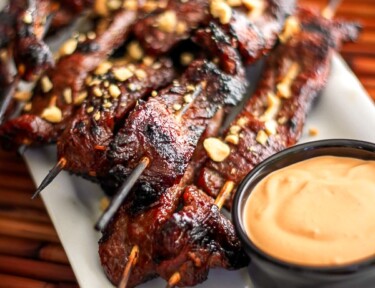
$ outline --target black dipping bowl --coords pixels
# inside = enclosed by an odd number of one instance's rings
[[[243,224],[243,212],[246,201],[253,189],[259,181],[270,173],[276,170],[290,165],[300,161],[319,156],[327,155],[357,158],[367,160],[375,160],[375,144],[361,141],[340,139],[333,139],[306,143],[292,147],[276,154],[267,159],[252,170],[245,178],[240,185],[234,199],[232,215],[234,224],[238,235],[242,242],[245,250],[251,259],[248,269],[252,281],[257,288],[303,288],[307,287],[336,288],[368,288],[375,287],[375,257],[348,265],[326,267],[306,266],[289,263],[283,261],[275,258],[265,253],[256,247],[248,237]]]

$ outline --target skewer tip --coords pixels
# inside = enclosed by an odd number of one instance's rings
[[[46,187],[50,184],[63,169],[65,166],[67,162],[68,161],[64,158],[61,158],[56,165],[52,168],[36,190],[36,192],[32,195],[31,199],[35,199]]]

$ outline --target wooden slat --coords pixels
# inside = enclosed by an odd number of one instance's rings
[[[16,220],[24,220],[43,223],[51,224],[51,221],[46,211],[41,209],[34,209],[24,208],[15,206],[5,205],[7,206],[2,205],[4,206],[0,206],[0,217],[8,218]]]
[[[45,210],[44,205],[41,199],[37,198],[31,201],[31,197],[34,190],[29,188],[29,192],[20,191],[16,189],[12,188],[11,189],[7,189],[3,187],[0,187],[0,205],[3,206],[10,206],[25,207],[39,209]]]
[[[36,279],[44,281],[74,281],[75,277],[70,267],[66,265],[57,264],[41,261],[32,260],[23,258],[8,256],[0,255],[0,273],[9,274]]]
[[[0,235],[10,236],[23,238],[54,242],[55,243],[59,243],[59,240],[55,230],[50,224],[42,224],[37,222],[14,220],[9,219],[4,217],[0,217]]]
[[[2,236],[0,239],[0,255],[16,256],[24,258],[30,258],[42,260],[50,262],[65,264],[69,264],[69,261],[63,248],[60,244],[52,244],[47,242],[35,240],[18,238],[16,237]]]

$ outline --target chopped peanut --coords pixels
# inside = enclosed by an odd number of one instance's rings
[[[213,161],[217,162],[221,162],[225,160],[229,155],[230,153],[230,146],[219,139],[217,138],[211,137],[204,140],[203,145],[208,155]]]

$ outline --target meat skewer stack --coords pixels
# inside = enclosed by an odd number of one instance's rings
[[[239,177],[225,183],[223,191],[220,195],[228,195],[249,170],[267,156],[295,143],[301,135],[304,121],[308,110],[314,98],[323,87],[327,80],[332,53],[342,41],[352,40],[356,36],[357,28],[340,22],[332,22],[304,9],[300,9],[295,17],[289,20],[287,25],[299,25],[295,28],[286,26],[285,33],[281,37],[285,43],[280,45],[267,60],[263,80],[255,94],[229,128],[225,138],[227,142],[217,139],[209,138],[205,140],[206,148],[209,155],[217,161],[210,160],[206,163],[201,171],[207,174],[207,169],[213,165],[227,165],[216,170],[222,173],[227,171]],[[183,286],[199,283],[198,279],[194,282],[185,280],[186,275],[199,278],[202,274],[196,272],[186,273],[186,267],[191,267],[189,257],[183,258],[183,262],[173,266],[174,261],[178,262],[176,255],[183,253],[190,254],[184,249],[187,235],[195,235],[194,225],[184,223],[184,219],[201,219],[196,216],[186,215],[182,212],[176,212],[182,214],[159,222],[166,223],[164,228],[157,226],[156,236],[149,229],[143,236],[137,235],[136,239],[145,239],[137,245],[138,260],[132,270],[139,279],[138,265],[143,268],[142,253],[154,253],[152,257],[157,266],[156,273],[168,280],[169,286],[179,285]],[[132,240],[121,238],[123,234],[132,235],[136,231],[141,234],[147,227],[155,227],[149,223],[142,226],[132,217],[131,223],[138,228],[131,230],[124,221],[127,217],[131,217],[132,209],[125,205],[131,205],[131,201],[127,201],[105,232],[100,245],[100,255],[108,276],[116,284],[117,268],[121,275],[122,270],[112,263],[118,264],[120,259],[126,259],[124,251],[120,249],[118,258],[111,254],[111,259],[107,256],[112,250],[110,245],[129,245],[128,241]],[[234,163],[240,163],[243,174],[233,173],[232,166],[222,159],[217,159],[223,154],[228,158],[232,154],[235,159]],[[189,193],[200,193],[201,206],[206,196],[194,186],[187,186],[185,197],[189,200]],[[279,137],[274,131],[273,126],[265,123],[274,119],[279,119],[282,124],[278,123],[281,127],[276,127]],[[164,263],[159,259],[165,259],[172,248],[174,257]],[[190,256],[198,262],[197,267],[210,266],[202,264],[201,258],[194,256]],[[147,238],[157,247],[143,247],[141,243],[146,243]],[[182,233],[176,232],[177,227],[184,227],[189,230]],[[214,151],[212,145],[218,145],[217,149],[228,146],[230,149],[223,148],[223,151]],[[128,287],[133,287],[133,274],[129,276]],[[198,220],[199,234],[205,229]],[[242,155],[243,151],[253,156],[248,158]],[[225,196],[218,196],[218,203],[220,203]],[[192,250],[187,251],[197,251],[197,242]],[[207,187],[218,187],[224,182],[221,177],[220,185]],[[210,179],[217,179],[217,175],[213,175]],[[202,175],[198,180],[198,188],[201,181]],[[125,217],[126,212],[131,215]],[[246,145],[246,149],[241,148]]]
[[[123,4],[109,11],[96,3],[95,8],[110,20],[97,23],[95,34],[86,34],[86,40],[70,39],[62,49],[62,54],[55,68],[48,69],[35,88],[31,111],[7,122],[0,127],[0,137],[3,145],[35,145],[57,142],[59,161],[37,191],[36,195],[63,169],[101,183],[114,192],[121,184],[123,189],[114,197],[111,205],[98,223],[98,227],[103,233],[99,248],[102,264],[109,279],[122,287],[132,287],[160,275],[170,287],[195,285],[205,280],[210,268],[238,269],[246,265],[248,261],[230,222],[219,210],[225,204],[230,208],[230,199],[240,181],[254,166],[267,157],[295,143],[299,139],[308,110],[317,93],[323,88],[327,80],[332,53],[342,42],[355,39],[358,27],[343,22],[328,20],[308,10],[300,9],[283,24],[286,17],[293,12],[294,3],[274,0],[254,1],[195,0],[191,1],[162,1],[156,4],[125,0]],[[252,63],[273,48],[277,44],[267,59],[261,81],[256,92],[224,133],[217,135],[227,105],[237,105],[245,93],[246,81],[243,64]],[[197,60],[192,60],[181,74],[172,67],[171,60],[164,55],[173,51],[180,42],[189,38],[201,47]],[[106,60],[113,50],[120,46],[131,33],[148,54],[144,61],[128,61]],[[72,5],[78,9],[92,5],[90,1],[75,1]]]
[[[264,33],[259,33],[254,36],[254,35],[250,33],[247,40],[246,37],[236,37],[247,41],[248,43],[251,39],[252,40],[256,43],[261,42],[265,44],[258,44],[256,45],[258,46],[250,48],[252,49],[252,54],[257,54],[258,56],[265,51],[268,50],[271,42],[274,43],[274,39],[276,34],[277,29],[281,29],[276,27],[282,27],[280,22],[281,20],[274,17],[269,21],[273,23],[272,27],[275,27],[277,28],[269,29],[272,33],[268,31],[264,31]],[[7,137],[7,131],[10,131],[10,133],[14,133],[15,129],[21,130],[19,128],[25,126],[25,127],[29,137],[30,133],[29,132],[32,121],[30,121],[26,115],[24,119],[20,118],[13,120],[17,123],[6,123],[11,125],[8,127],[5,126],[3,134]],[[34,194],[36,195],[50,182],[51,182],[54,176],[61,170],[63,165],[61,164],[66,164],[66,163],[63,158],[54,169],[52,169],[50,174],[46,177],[45,181],[43,181],[42,185],[38,188],[36,193]],[[58,71],[62,70],[67,71],[71,73],[74,69],[68,65],[66,68],[63,63],[73,63],[75,62],[71,60],[76,60],[74,57],[76,53],[74,53],[71,57],[67,57],[67,59],[64,59],[59,62],[58,68],[53,71]],[[281,17],[281,18],[285,17],[286,12],[285,7],[292,7],[291,3],[289,6],[277,5],[271,1],[268,6],[271,7],[267,10],[273,10],[277,11],[276,16],[277,14],[279,18]],[[224,55],[230,50],[226,49],[223,54],[224,59],[222,59],[221,63],[226,62],[231,62],[229,61],[235,62],[234,59],[232,61],[233,56],[236,56],[233,53],[229,55],[228,54]],[[78,80],[74,80],[79,83],[81,78],[83,77],[77,73],[73,73]],[[70,86],[66,84],[70,84],[73,88],[74,90],[75,86],[75,83],[67,83],[63,81],[59,81],[67,86]],[[59,87],[63,85],[55,85],[53,86],[57,88],[53,90],[59,90],[66,89],[67,88]],[[22,131],[18,131],[17,136],[18,137],[22,136]],[[235,72],[233,67],[231,67],[229,72],[233,73]],[[65,111],[64,110],[62,114],[63,114],[66,119],[66,114],[71,114],[69,113],[65,113]],[[30,140],[28,139],[24,139],[23,142],[30,142]],[[223,45],[222,44],[220,48],[219,46],[216,50],[217,51],[221,49]],[[269,35],[267,34],[270,34],[270,39],[265,38],[263,38]],[[229,71],[228,64],[225,64],[227,69]],[[244,17],[241,21],[247,21]],[[65,79],[69,79],[68,74],[65,78]],[[51,128],[53,127],[49,127],[49,130],[55,130]],[[44,103],[43,107],[45,107],[47,103]],[[244,26],[248,27],[252,27],[250,25]],[[91,62],[87,61],[83,63],[89,63]],[[53,78],[51,83],[55,82]],[[41,122],[39,118],[36,119],[40,122]],[[55,94],[52,90],[51,94]],[[72,105],[68,105],[69,109]],[[246,59],[247,62],[249,62],[249,59]],[[64,125],[57,125],[58,127]],[[56,79],[58,80],[62,77],[60,76],[61,77]],[[47,80],[51,81],[48,77]],[[37,123],[39,124],[38,127],[42,123]],[[39,135],[38,134],[38,139],[40,139]],[[117,13],[121,14],[121,11]],[[216,35],[212,35],[216,37],[218,36]],[[258,37],[264,37],[261,39]],[[264,42],[264,39],[268,40]],[[66,76],[63,73],[62,76]],[[60,105],[57,105],[58,109]],[[44,130],[48,130],[46,127]],[[215,31],[218,30],[216,27]],[[65,69],[60,69],[60,68],[64,68]],[[79,69],[82,70],[86,70],[84,69]],[[58,84],[60,82],[58,81],[57,81]],[[213,9],[211,6],[211,10]],[[37,125],[33,125],[33,126],[37,126]],[[229,40],[225,40],[228,41],[229,43]],[[266,12],[265,15],[267,15]],[[54,103],[54,101],[51,102]],[[33,135],[32,132],[31,135]],[[239,32],[238,30],[237,33]],[[101,49],[104,50],[106,49]],[[28,121],[23,121],[26,120]],[[27,123],[22,123],[25,122]]]

